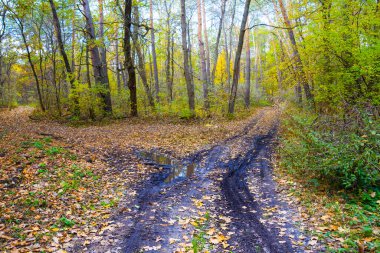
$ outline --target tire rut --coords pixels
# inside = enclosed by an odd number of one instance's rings
[[[270,157],[271,146],[276,134],[278,120],[274,119],[272,114],[277,115],[276,109],[270,108],[260,110],[250,123],[239,133],[213,146],[202,150],[181,160],[185,163],[191,162],[199,164],[195,174],[190,178],[172,183],[164,183],[165,178],[170,174],[170,168],[163,169],[159,172],[152,175],[149,180],[139,186],[137,190],[137,198],[128,205],[134,206],[133,211],[122,213],[115,220],[125,223],[126,228],[122,236],[122,243],[107,252],[124,252],[128,253],[141,252],[176,252],[175,246],[168,242],[171,237],[181,238],[185,235],[189,235],[191,231],[182,228],[178,225],[167,225],[166,221],[175,217],[179,217],[185,213],[179,209],[186,207],[191,208],[193,199],[202,199],[202,195],[215,194],[209,187],[215,183],[218,189],[216,194],[220,196],[212,205],[217,215],[228,215],[232,217],[231,225],[236,232],[229,241],[234,252],[271,252],[275,253],[300,252],[293,249],[289,239],[279,238],[277,228],[264,225],[261,220],[262,206],[254,198],[247,183],[248,171],[254,167],[260,168],[262,176],[270,176],[269,167],[262,164],[261,159]],[[94,245],[89,252],[105,252],[105,248]],[[161,165],[146,161],[150,166],[163,167]],[[273,195],[271,202],[278,203]],[[160,248],[152,247],[158,243],[160,244]],[[123,221],[127,215],[129,221]],[[224,252],[222,248],[215,252]],[[272,187],[264,190],[273,191]],[[222,179],[221,181],[216,181],[216,177]],[[214,177],[210,174],[218,174]],[[188,215],[191,215],[190,208]]]

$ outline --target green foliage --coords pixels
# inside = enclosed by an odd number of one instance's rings
[[[31,198],[26,198],[24,201],[24,205],[31,207],[38,207],[43,208],[47,207],[47,201],[43,199],[40,199],[34,196],[29,197]]]
[[[95,119],[103,117],[104,113],[103,108],[104,106],[101,99],[99,95],[100,94],[107,92],[101,85],[94,85],[90,88],[87,84],[78,83],[76,89],[71,91],[69,98],[69,105],[71,108],[75,108],[75,100],[77,100],[79,105],[79,115],[72,115],[71,120],[73,121],[77,121],[81,119],[91,119],[95,120]]]
[[[207,245],[208,241],[206,230],[209,226],[210,214],[207,212],[204,216],[202,220],[198,221],[195,221],[194,224],[196,229],[196,233],[194,233],[191,243],[193,252],[196,253],[202,252],[207,249]]]
[[[372,119],[370,115],[364,113],[360,114],[360,123],[356,123],[350,128],[344,126],[344,123],[340,122],[340,127],[332,127],[332,122],[328,123],[316,119],[315,115],[294,113],[295,115],[289,116],[284,128],[286,129],[282,141],[282,147],[280,151],[282,164],[290,173],[294,173],[310,180],[313,180],[314,184],[320,181],[337,188],[354,189],[369,189],[378,187],[380,180],[380,124],[379,120]],[[323,124],[323,129],[318,128],[319,124]]]
[[[45,150],[45,153],[50,156],[54,156],[58,154],[60,154],[64,152],[64,149],[60,147],[50,147],[49,149]]]
[[[39,149],[43,149],[44,147],[43,143],[40,141],[35,141],[34,143],[33,141],[33,146]]]
[[[76,224],[75,221],[69,219],[64,216],[62,216],[59,220],[61,226],[66,227],[72,227]]]

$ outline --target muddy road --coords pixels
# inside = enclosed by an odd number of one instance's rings
[[[193,252],[192,250],[215,252],[311,252],[303,246],[307,244],[307,236],[301,234],[293,221],[297,213],[279,198],[272,176],[271,159],[278,126],[279,110],[273,107],[260,110],[246,126],[244,130],[214,146],[206,147],[202,150],[182,159],[175,159],[162,151],[150,151],[136,150],[135,154],[142,162],[159,169],[147,181],[136,188],[133,200],[122,203],[111,223],[118,224],[113,229],[105,230],[97,240],[79,249],[88,252]],[[124,159],[120,154],[110,158],[109,163],[122,168]]]

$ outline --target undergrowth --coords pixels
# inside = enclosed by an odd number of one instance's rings
[[[328,245],[328,252],[380,252],[380,121],[376,110],[365,109],[352,111],[344,115],[317,115],[295,108],[290,108],[284,116],[283,125],[280,133],[279,160],[280,176],[291,184],[291,190],[297,193],[295,197],[299,198],[309,215],[314,218],[314,230]]]
[[[286,117],[282,142],[281,157],[282,164],[289,172],[302,177],[306,176],[311,183],[318,184],[322,183],[329,184],[332,188],[354,190],[354,191],[371,190],[378,191],[380,180],[380,120],[368,114],[360,113],[360,118],[355,122],[351,122],[337,121],[335,118],[321,117],[304,112],[292,110]]]

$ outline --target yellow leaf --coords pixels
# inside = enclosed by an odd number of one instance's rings
[[[215,233],[215,229],[213,228],[212,228],[207,231],[207,235],[211,235],[210,236],[214,234]]]

